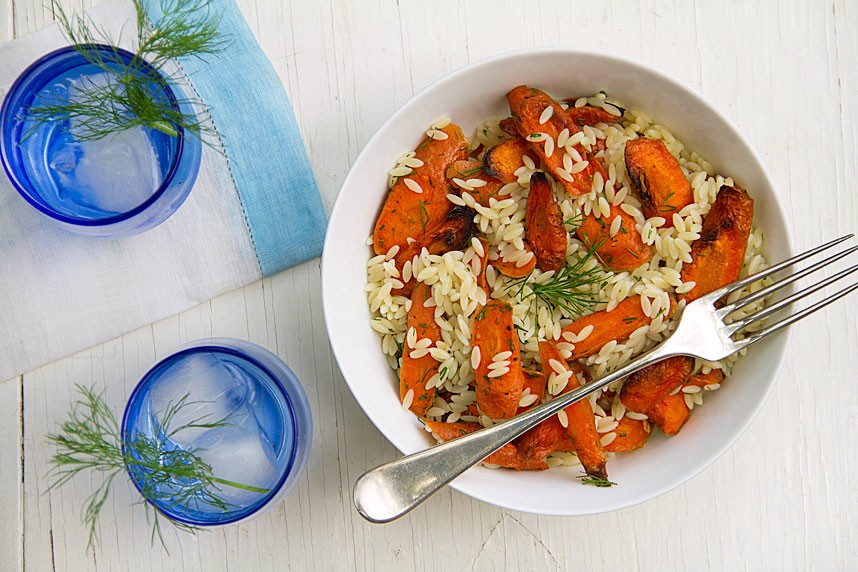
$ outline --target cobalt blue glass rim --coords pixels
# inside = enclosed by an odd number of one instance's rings
[[[284,385],[279,375],[272,372],[268,366],[248,353],[232,347],[215,343],[207,343],[182,349],[164,358],[150,368],[134,388],[126,404],[121,425],[121,444],[123,455],[125,454],[125,444],[130,438],[127,434],[129,421],[128,416],[131,409],[141,392],[145,390],[152,377],[164,367],[190,354],[202,352],[218,352],[241,358],[253,364],[272,380],[283,393],[285,404],[289,411],[292,433],[297,436],[299,432],[297,414],[289,388]],[[169,510],[148,500],[145,501],[155,509],[175,521],[193,526],[221,526],[240,521],[262,510],[276,497],[292,473],[298,453],[300,439],[295,438],[293,442],[283,474],[264,499],[236,512],[232,517],[214,522],[189,518],[173,513]],[[290,384],[300,387],[297,377],[287,365],[281,362],[282,366]],[[142,496],[142,490],[132,471],[126,467],[126,472],[134,486]]]
[[[174,110],[178,111],[180,106],[174,91],[175,87],[167,78],[148,63],[131,52],[115,46],[95,43],[64,47],[46,54],[28,66],[15,80],[6,95],[0,109],[0,160],[7,175],[20,195],[31,205],[42,213],[56,220],[72,225],[94,227],[108,226],[128,220],[147,210],[164,195],[174,179],[179,168],[185,145],[185,132],[181,126],[176,125],[176,150],[168,171],[158,188],[146,201],[126,212],[99,219],[86,219],[73,217],[54,211],[33,198],[23,182],[18,177],[12,165],[11,151],[5,147],[5,135],[7,129],[16,129],[20,130],[21,126],[15,127],[13,122],[15,110],[10,109],[11,102],[28,79],[43,66],[72,52],[79,55],[81,47],[99,51],[119,58],[126,63],[136,59],[139,63],[139,72],[157,78]],[[27,103],[35,97],[35,92],[26,97]],[[86,60],[81,56],[83,65]]]

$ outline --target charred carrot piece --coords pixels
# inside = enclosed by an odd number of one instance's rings
[[[475,214],[473,210],[464,206],[454,206],[447,214],[444,221],[429,232],[410,244],[404,245],[394,257],[397,267],[401,268],[406,261],[411,260],[425,248],[431,254],[441,254],[453,250],[460,250],[466,247],[475,232],[476,227],[473,221]],[[413,276],[410,281],[405,284],[403,288],[393,291],[393,295],[410,296],[416,280]]]
[[[499,122],[499,126],[502,131],[509,136],[513,138],[518,138],[519,136],[518,131],[515,124],[515,120],[511,117],[509,117],[504,119]]]
[[[406,347],[403,352],[400,373],[400,400],[403,401],[410,390],[414,392],[412,403],[409,409],[416,415],[422,416],[432,404],[435,392],[434,388],[426,389],[427,382],[438,372],[439,364],[432,356],[428,354],[418,358],[411,358],[412,348]],[[419,283],[414,289],[411,298],[411,306],[407,319],[407,330],[415,329],[418,340],[426,338],[432,340],[432,346],[441,339],[441,332],[434,316],[434,307],[424,307],[425,301],[432,297],[431,287],[423,283]]]
[[[483,162],[485,173],[489,176],[501,181],[505,184],[516,182],[518,179],[515,172],[524,165],[523,156],[529,156],[534,162],[538,161],[538,157],[533,152],[527,142],[517,136],[491,148],[485,153]]]
[[[475,315],[472,327],[472,351],[479,351],[480,359],[475,370],[476,400],[481,411],[492,419],[504,419],[516,415],[524,384],[518,337],[513,327],[513,314],[511,305],[498,300],[489,300],[486,306]],[[508,367],[490,370],[488,366],[493,363],[496,355],[509,352],[509,356],[502,360],[508,362]],[[497,374],[504,369],[505,373]]]
[[[555,179],[572,195],[578,195],[590,192],[595,168],[591,160],[584,169],[572,174],[564,168],[565,148],[557,146],[557,138],[565,128],[572,136],[581,129],[561,107],[559,103],[540,90],[523,85],[515,88],[506,95],[518,133],[529,145]],[[538,137],[540,133],[546,134],[554,141],[554,150],[549,147],[550,155],[546,154],[545,142]],[[578,145],[575,149],[584,159],[591,159],[582,146]],[[553,108],[551,114],[545,123],[540,122],[549,107]]]
[[[593,409],[588,399],[584,399],[564,408],[568,422],[566,429],[569,437],[574,443],[576,453],[586,472],[590,475],[605,479],[607,478],[606,462],[607,458],[595,425]],[[577,374],[583,371],[577,363],[572,367],[563,359],[553,342],[539,342],[539,351],[544,371],[548,374],[557,368],[567,371],[573,371]],[[573,373],[563,392],[570,391],[580,386],[579,377]]]
[[[645,138],[639,138],[625,143],[625,161],[628,173],[641,199],[641,209],[648,218],[657,216],[666,217],[668,224],[672,226],[672,215],[695,201],[690,185],[678,162],[670,152],[662,141]]]
[[[694,364],[694,359],[684,355],[665,359],[647,367],[631,375],[623,386],[621,393],[622,404],[629,410],[649,415],[653,407],[688,379]]]
[[[562,329],[562,338],[566,341],[570,341],[573,336],[578,336],[586,328],[592,325],[591,333],[584,339],[578,342],[572,342],[575,347],[569,360],[575,360],[586,357],[596,353],[607,343],[612,340],[621,341],[627,339],[638,327],[651,324],[651,319],[643,313],[640,296],[635,295],[625,299],[609,312],[604,310],[592,313],[579,319]]]
[[[692,263],[684,265],[681,274],[683,282],[693,281],[697,284],[688,292],[681,297],[689,302],[737,280],[742,267],[753,220],[754,205],[753,201],[745,190],[735,187],[724,186],[720,191],[709,212],[704,219],[699,239],[693,242],[691,254]]]
[[[568,243],[567,233],[563,224],[563,215],[555,199],[551,185],[544,173],[538,171],[531,176],[530,187],[526,205],[525,230],[527,240],[535,255],[537,267],[542,271],[559,270],[565,262]]]
[[[524,458],[514,444],[508,443],[501,448],[484,459],[483,462],[517,470],[546,470],[548,466],[543,459]],[[482,426],[476,423],[466,423],[462,422],[450,423],[432,421],[423,419],[423,423],[429,428],[437,439],[446,442],[480,430]]]
[[[619,207],[611,204],[608,218],[597,218],[594,213],[584,216],[582,223],[576,230],[576,234],[581,241],[589,247],[595,247],[596,254],[603,263],[614,272],[630,271],[647,262],[652,254],[652,247],[644,243],[640,234],[636,228],[634,218]],[[621,219],[619,228],[615,235],[611,236],[612,225],[617,216]]]
[[[445,176],[447,168],[455,161],[467,159],[469,147],[461,129],[457,125],[450,124],[441,130],[449,136],[444,140],[427,138],[416,148],[416,158],[423,161],[423,165],[413,169],[413,174],[399,179],[390,191],[375,226],[373,237],[374,252],[382,255],[397,244],[403,250],[408,244],[408,238],[416,239],[434,230],[443,223],[453,206],[446,198],[448,187]],[[422,191],[416,193],[408,184]]]
[[[513,262],[499,258],[489,263],[496,268],[496,270],[505,276],[512,278],[522,278],[529,275],[536,266],[537,262],[535,254],[523,266],[518,266],[517,261]],[[525,242],[525,251],[529,252],[533,252],[527,242]]]
[[[459,179],[466,182],[470,179],[479,179],[487,183],[483,186],[477,186],[467,192],[473,196],[476,202],[486,207],[490,207],[489,198],[502,199],[498,195],[499,190],[503,187],[504,183],[486,174],[481,162],[470,160],[465,161],[455,161],[447,170],[447,178],[450,182],[453,189],[460,194],[463,189],[453,181]]]
[[[589,105],[585,105],[581,107],[575,107],[574,105],[577,98],[571,98],[563,101],[569,105],[567,113],[574,122],[580,126],[588,125],[592,126],[600,122],[607,123],[618,123],[621,119],[625,109],[613,104],[620,112],[620,116],[615,115],[602,108]]]
[[[650,434],[646,429],[644,422],[640,420],[635,420],[628,417],[624,417],[619,421],[619,425],[612,431],[618,436],[608,445],[604,447],[607,452],[621,453],[630,452],[640,448],[646,443]]]

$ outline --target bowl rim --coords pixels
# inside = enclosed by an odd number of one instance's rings
[[[335,228],[338,218],[347,215],[341,212],[343,190],[352,185],[357,165],[366,159],[368,151],[381,136],[403,116],[408,114],[425,93],[483,67],[489,67],[503,61],[521,58],[536,58],[553,56],[599,58],[608,62],[638,68],[661,79],[675,89],[681,91],[714,114],[721,122],[750,152],[751,158],[758,167],[763,180],[773,192],[770,206],[787,228],[789,219],[769,172],[759,154],[747,138],[723,112],[701,93],[669,74],[640,61],[608,52],[572,48],[546,47],[516,49],[478,59],[443,75],[414,94],[375,130],[351,165],[334,201],[329,218],[328,229]],[[736,426],[732,436],[708,455],[705,461],[686,473],[680,480],[658,484],[632,501],[614,502],[607,500],[604,508],[570,512],[559,507],[555,510],[534,510],[516,503],[514,498],[489,498],[480,490],[461,483],[459,477],[450,484],[452,488],[475,499],[500,507],[528,513],[556,516],[581,516],[609,513],[642,504],[681,486],[692,480],[725,454],[745,433],[758,416],[770,396],[785,362],[792,335],[792,328],[787,328],[774,337],[783,341],[768,384],[746,419]],[[399,448],[392,434],[380,427],[366,413],[365,398],[354,389],[341,365],[340,355],[344,355],[346,341],[337,337],[337,319],[329,305],[329,290],[335,268],[332,253],[335,247],[331,232],[327,232],[321,257],[322,303],[326,329],[332,352],[345,382],[358,404],[377,430],[402,454],[411,454]],[[785,248],[789,256],[794,255],[795,250],[791,233],[787,231]]]

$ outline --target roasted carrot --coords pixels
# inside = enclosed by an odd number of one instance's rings
[[[699,239],[693,242],[691,254],[692,263],[684,265],[680,275],[683,282],[693,281],[696,285],[680,298],[689,302],[737,280],[742,267],[753,218],[753,201],[745,190],[735,187],[724,186],[720,191],[709,212],[704,219]]]
[[[636,228],[634,218],[619,207],[611,204],[608,218],[597,218],[594,213],[583,217],[582,223],[576,230],[576,234],[581,241],[589,247],[595,246],[596,253],[602,262],[614,272],[630,271],[647,262],[652,254],[652,247],[644,243],[640,234]],[[617,216],[622,220],[617,233],[611,236],[611,227]]]
[[[647,413],[649,420],[660,428],[665,435],[671,436],[677,434],[681,428],[691,415],[691,411],[687,406],[684,393],[681,391],[664,398],[652,407]],[[721,383],[724,377],[723,371],[715,369],[705,374],[699,373],[689,378],[683,386],[692,386],[703,387],[709,385]]]
[[[472,351],[479,352],[480,359],[475,370],[476,400],[481,411],[491,419],[504,419],[516,415],[524,384],[518,337],[513,327],[513,316],[512,307],[505,302],[493,299],[488,301],[487,305],[475,315],[472,327]],[[493,363],[495,356],[508,351],[510,356],[498,362],[508,362],[507,367],[490,370],[489,365]],[[505,369],[506,373],[500,374],[496,373]]]
[[[572,174],[564,168],[565,148],[557,146],[558,135],[566,128],[571,136],[578,132],[580,128],[561,107],[559,103],[540,90],[523,85],[515,88],[506,95],[519,134],[542,161],[545,167],[560,184],[572,195],[578,195],[590,192],[595,168],[591,156],[579,145],[574,148],[588,163],[584,169]],[[545,142],[537,134],[544,133],[554,141],[554,148],[550,155],[546,154]],[[548,107],[552,108],[551,116],[543,124],[541,120]]]
[[[522,457],[526,459],[543,460],[551,453],[561,451],[575,451],[574,442],[555,414],[535,427],[529,430],[516,440],[516,445]]]
[[[416,358],[411,357],[412,349],[407,344],[403,352],[400,373],[400,400],[403,401],[409,391],[413,391],[414,395],[410,409],[415,415],[422,416],[432,404],[435,392],[434,388],[426,389],[427,382],[438,372],[439,363],[429,354]],[[411,296],[411,305],[407,318],[407,332],[414,328],[416,332],[416,339],[431,339],[433,347],[441,338],[441,330],[434,318],[434,307],[424,307],[425,301],[432,297],[431,288],[424,283],[419,283],[414,289]]]
[[[685,402],[684,393],[680,392],[675,394],[667,396],[663,398],[651,408],[647,414],[650,422],[659,427],[665,435],[670,436],[677,434],[681,428],[690,416],[691,412]]]
[[[408,238],[417,239],[443,224],[453,206],[446,198],[448,187],[445,176],[446,170],[453,161],[466,159],[469,151],[468,143],[458,126],[451,124],[441,130],[449,136],[443,140],[427,138],[416,149],[416,158],[423,161],[423,165],[413,169],[413,174],[399,179],[390,191],[377,221],[373,235],[373,246],[376,254],[383,254],[397,244],[403,250],[408,244]],[[417,186],[422,192],[414,192],[408,184]]]
[[[648,415],[652,408],[675,389],[688,379],[694,364],[694,359],[684,355],[665,359],[647,367],[631,375],[624,384],[621,393],[621,400],[628,410]]]
[[[575,347],[569,360],[575,360],[586,357],[596,353],[607,343],[612,340],[621,341],[627,339],[638,327],[651,324],[651,319],[643,313],[640,296],[635,295],[623,300],[610,312],[602,310],[580,318],[562,329],[562,336],[565,341],[569,341],[572,336],[576,336],[589,326],[593,327],[590,334],[584,339],[578,342],[572,342]]]
[[[544,373],[540,371],[529,369],[523,369],[525,380],[524,389],[529,389],[531,395],[535,395],[538,397],[536,404],[538,405],[545,394],[547,379]]]
[[[610,452],[619,453],[630,452],[640,448],[646,443],[650,434],[646,429],[643,421],[639,420],[635,420],[628,417],[623,417],[619,422],[619,424],[613,431],[617,436],[612,442],[605,447],[605,451]]]
[[[692,376],[688,382],[689,385],[694,385],[700,387],[704,387],[709,385],[720,384],[725,377],[723,371],[719,369],[711,369],[707,374],[699,373]]]
[[[496,270],[505,276],[512,278],[521,278],[529,275],[536,266],[537,262],[536,256],[532,256],[527,263],[519,267],[517,262],[507,261],[501,258],[491,261],[490,264],[496,268]],[[532,252],[530,246],[525,241],[525,251]]]
[[[569,105],[567,113],[574,122],[580,126],[588,125],[592,126],[600,122],[607,123],[615,123],[620,121],[625,110],[617,105],[611,104],[619,110],[621,115],[619,116],[612,114],[603,108],[589,105],[585,105],[581,107],[575,107],[574,104],[577,98],[571,98],[563,101]]]
[[[640,197],[644,215],[648,217],[662,216],[669,220],[668,224],[672,225],[672,215],[695,201],[689,182],[678,163],[662,141],[644,138],[627,141],[625,148],[625,161],[628,173]]]
[[[546,470],[548,466],[543,459],[524,458],[514,444],[508,443],[501,448],[484,459],[483,462],[517,470]],[[437,439],[447,442],[484,428],[476,423],[466,423],[462,422],[450,423],[432,421],[423,419],[423,423],[429,428]]]
[[[487,150],[483,159],[485,173],[489,176],[506,183],[513,183],[519,179],[514,173],[524,165],[523,157],[528,156],[535,162],[539,159],[530,148],[526,141],[516,136],[515,138],[507,140]]]
[[[489,198],[495,198],[499,200],[498,192],[504,184],[493,177],[487,175],[483,168],[483,164],[477,161],[469,160],[464,161],[456,161],[450,165],[447,170],[446,175],[456,193],[460,194],[463,190],[460,186],[455,184],[454,179],[459,179],[463,181],[467,181],[471,179],[478,179],[487,183],[483,186],[477,186],[467,192],[473,196],[476,202],[486,207],[490,206]]]
[[[541,271],[559,270],[565,262],[568,242],[567,233],[563,224],[563,215],[555,199],[551,184],[544,173],[538,172],[531,177],[529,194],[526,205],[525,231],[528,242],[534,253],[537,261],[536,265]]]
[[[431,254],[441,254],[453,250],[460,250],[466,247],[475,232],[476,227],[473,221],[475,214],[473,210],[468,207],[460,206],[454,206],[448,213],[444,221],[429,232],[418,239],[400,248],[399,252],[394,257],[397,268],[401,268],[406,261],[411,260],[425,248]],[[393,291],[393,295],[409,296],[417,280],[413,277],[402,288]]]
[[[589,399],[583,399],[563,409],[566,414],[567,420],[567,433],[574,443],[576,453],[586,472],[595,477],[607,479],[606,463],[607,458],[595,425],[593,410]],[[554,370],[555,366],[567,371],[571,370],[578,373],[584,370],[575,362],[571,366],[563,358],[553,342],[539,342],[539,351],[544,373],[548,374]],[[563,392],[570,391],[580,386],[578,376],[573,373]]]
[[[515,125],[515,120],[511,117],[509,117],[504,119],[499,122],[499,126],[503,132],[513,138],[518,138],[519,136],[518,131]]]

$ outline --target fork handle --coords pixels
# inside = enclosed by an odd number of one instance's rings
[[[681,354],[672,350],[668,340],[619,369],[597,380],[593,380],[542,405],[501,423],[380,466],[365,473],[358,478],[354,486],[353,499],[358,512],[366,519],[375,523],[389,522],[402,516],[423,502],[464,472],[506,444],[559,411],[618,380],[660,360]]]

